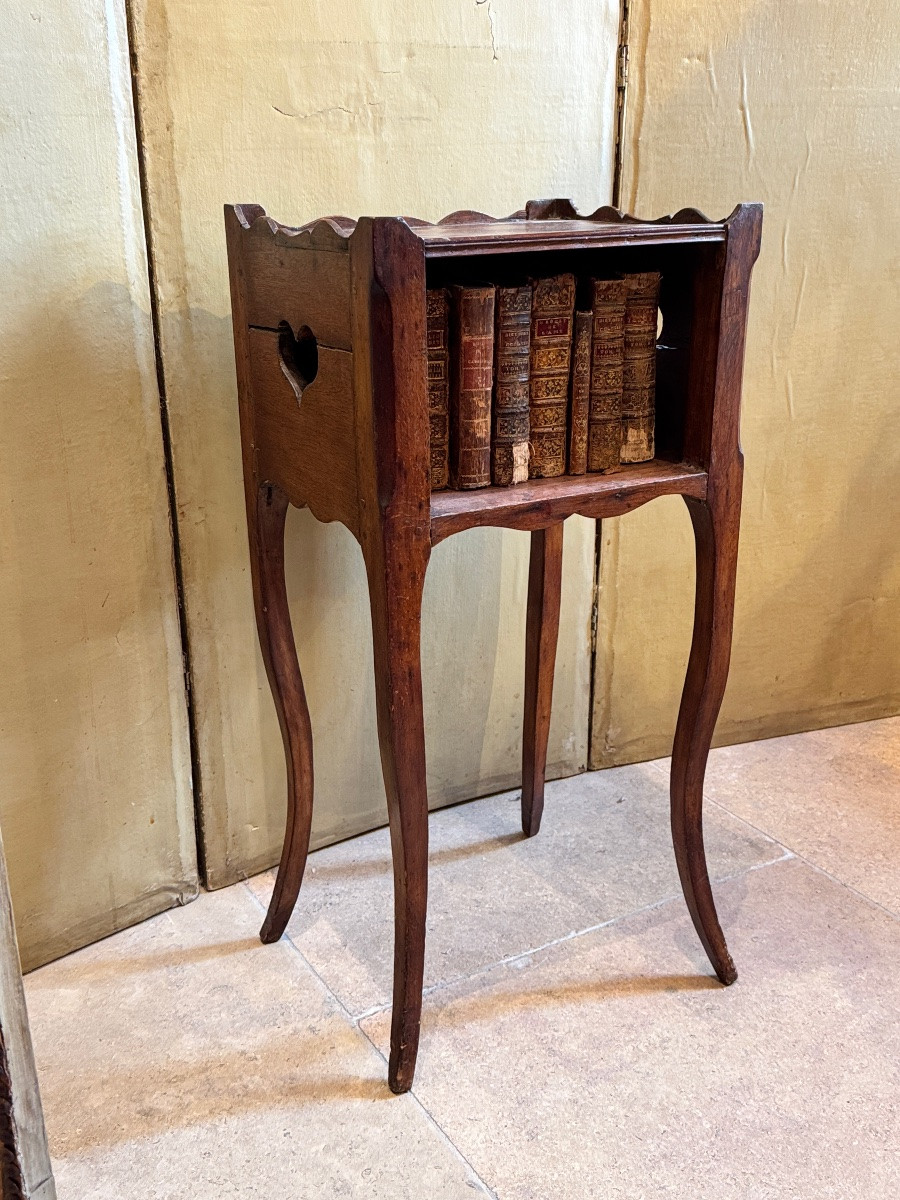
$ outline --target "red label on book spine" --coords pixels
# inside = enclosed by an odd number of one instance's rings
[[[571,319],[567,316],[535,319],[533,337],[539,339],[549,337],[569,337],[571,333]]]

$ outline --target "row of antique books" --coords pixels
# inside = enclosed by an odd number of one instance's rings
[[[455,286],[427,290],[427,356],[432,489],[513,485],[528,480],[603,471],[623,463],[644,462],[654,457],[656,340],[660,275],[656,271],[580,281],[570,273],[534,280],[522,286]]]

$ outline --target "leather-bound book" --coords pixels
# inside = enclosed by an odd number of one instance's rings
[[[493,377],[495,290],[493,286],[464,287],[455,285],[451,288],[450,413],[450,486],[459,489],[479,488],[490,485],[491,431],[491,400]]]
[[[574,332],[570,389],[568,458],[568,474],[573,475],[585,474],[587,466],[588,424],[589,416],[592,315],[591,311],[576,311],[574,319]]]
[[[498,287],[496,295],[496,337],[494,350],[495,372],[491,458],[491,480],[494,485],[505,486],[526,481],[528,477],[529,453],[529,394],[532,291],[530,286],[516,287]]]
[[[626,297],[625,279],[592,279],[592,329],[590,403],[587,466],[589,472],[603,471],[619,465],[622,439],[622,401],[624,330]]]
[[[446,488],[449,482],[449,294],[446,288],[428,289],[426,296],[427,379],[430,429],[430,477],[432,490]]]
[[[655,456],[655,427],[656,346],[660,279],[659,272],[626,275],[627,292],[624,337],[624,354],[621,462],[626,463],[647,462]]]
[[[575,290],[575,277],[571,273],[533,281],[533,290],[530,365],[530,418],[531,440],[530,478],[556,477],[566,473],[566,428]]]

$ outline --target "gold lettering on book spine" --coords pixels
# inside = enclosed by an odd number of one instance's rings
[[[426,296],[426,323],[427,379],[430,439],[430,478],[432,491],[446,488],[449,482],[449,363],[448,330],[449,296],[447,289],[428,289]]]
[[[493,402],[493,425],[491,445],[491,482],[496,486],[508,486],[527,481],[530,454],[529,391],[529,370],[531,335],[532,291],[530,286],[517,287],[498,287],[496,300],[495,380]]]
[[[593,279],[592,284],[592,313],[591,368],[587,465],[588,472],[602,471],[618,465],[620,458],[622,431],[623,354],[626,288],[624,279]]]
[[[568,471],[570,475],[585,474],[587,463],[588,426],[590,391],[590,369],[592,322],[592,315],[590,311],[575,312],[575,325],[570,393]]]
[[[655,456],[655,410],[656,346],[658,315],[658,302],[661,277],[657,271],[626,275],[626,309],[623,341],[624,345],[621,460],[624,464],[648,461]]]
[[[491,401],[493,373],[495,289],[491,287],[470,287],[452,286],[451,291],[450,417],[450,483],[457,489],[479,488],[490,485],[491,431]]]
[[[530,370],[531,461],[529,467],[529,478],[557,477],[566,473],[566,431],[575,293],[575,277],[570,273],[533,281]]]

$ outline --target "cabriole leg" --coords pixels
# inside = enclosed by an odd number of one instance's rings
[[[676,859],[686,902],[699,936],[720,981],[728,986],[738,976],[717,917],[706,862],[702,826],[703,782],[712,736],[726,684],[731,646],[738,537],[739,508],[721,504],[715,509],[705,502],[685,497],[692,521],[696,545],[696,590],[693,638],[673,748],[670,785],[672,830]]]
[[[427,541],[406,540],[385,528],[380,545],[367,558],[372,618],[378,730],[389,817],[394,873],[395,929],[394,977],[389,1086],[396,1094],[408,1091],[412,1083],[419,1041],[424,963],[428,857],[428,815],[420,648],[421,602],[430,545]]]
[[[285,838],[274,890],[260,936],[264,943],[276,942],[283,933],[299,894],[308,851],[313,801],[313,765],[311,724],[293,636],[284,575],[284,532],[288,498],[279,488],[268,485],[259,488],[251,505],[249,527],[254,598],[259,640],[282,734],[287,768],[287,814]]]

